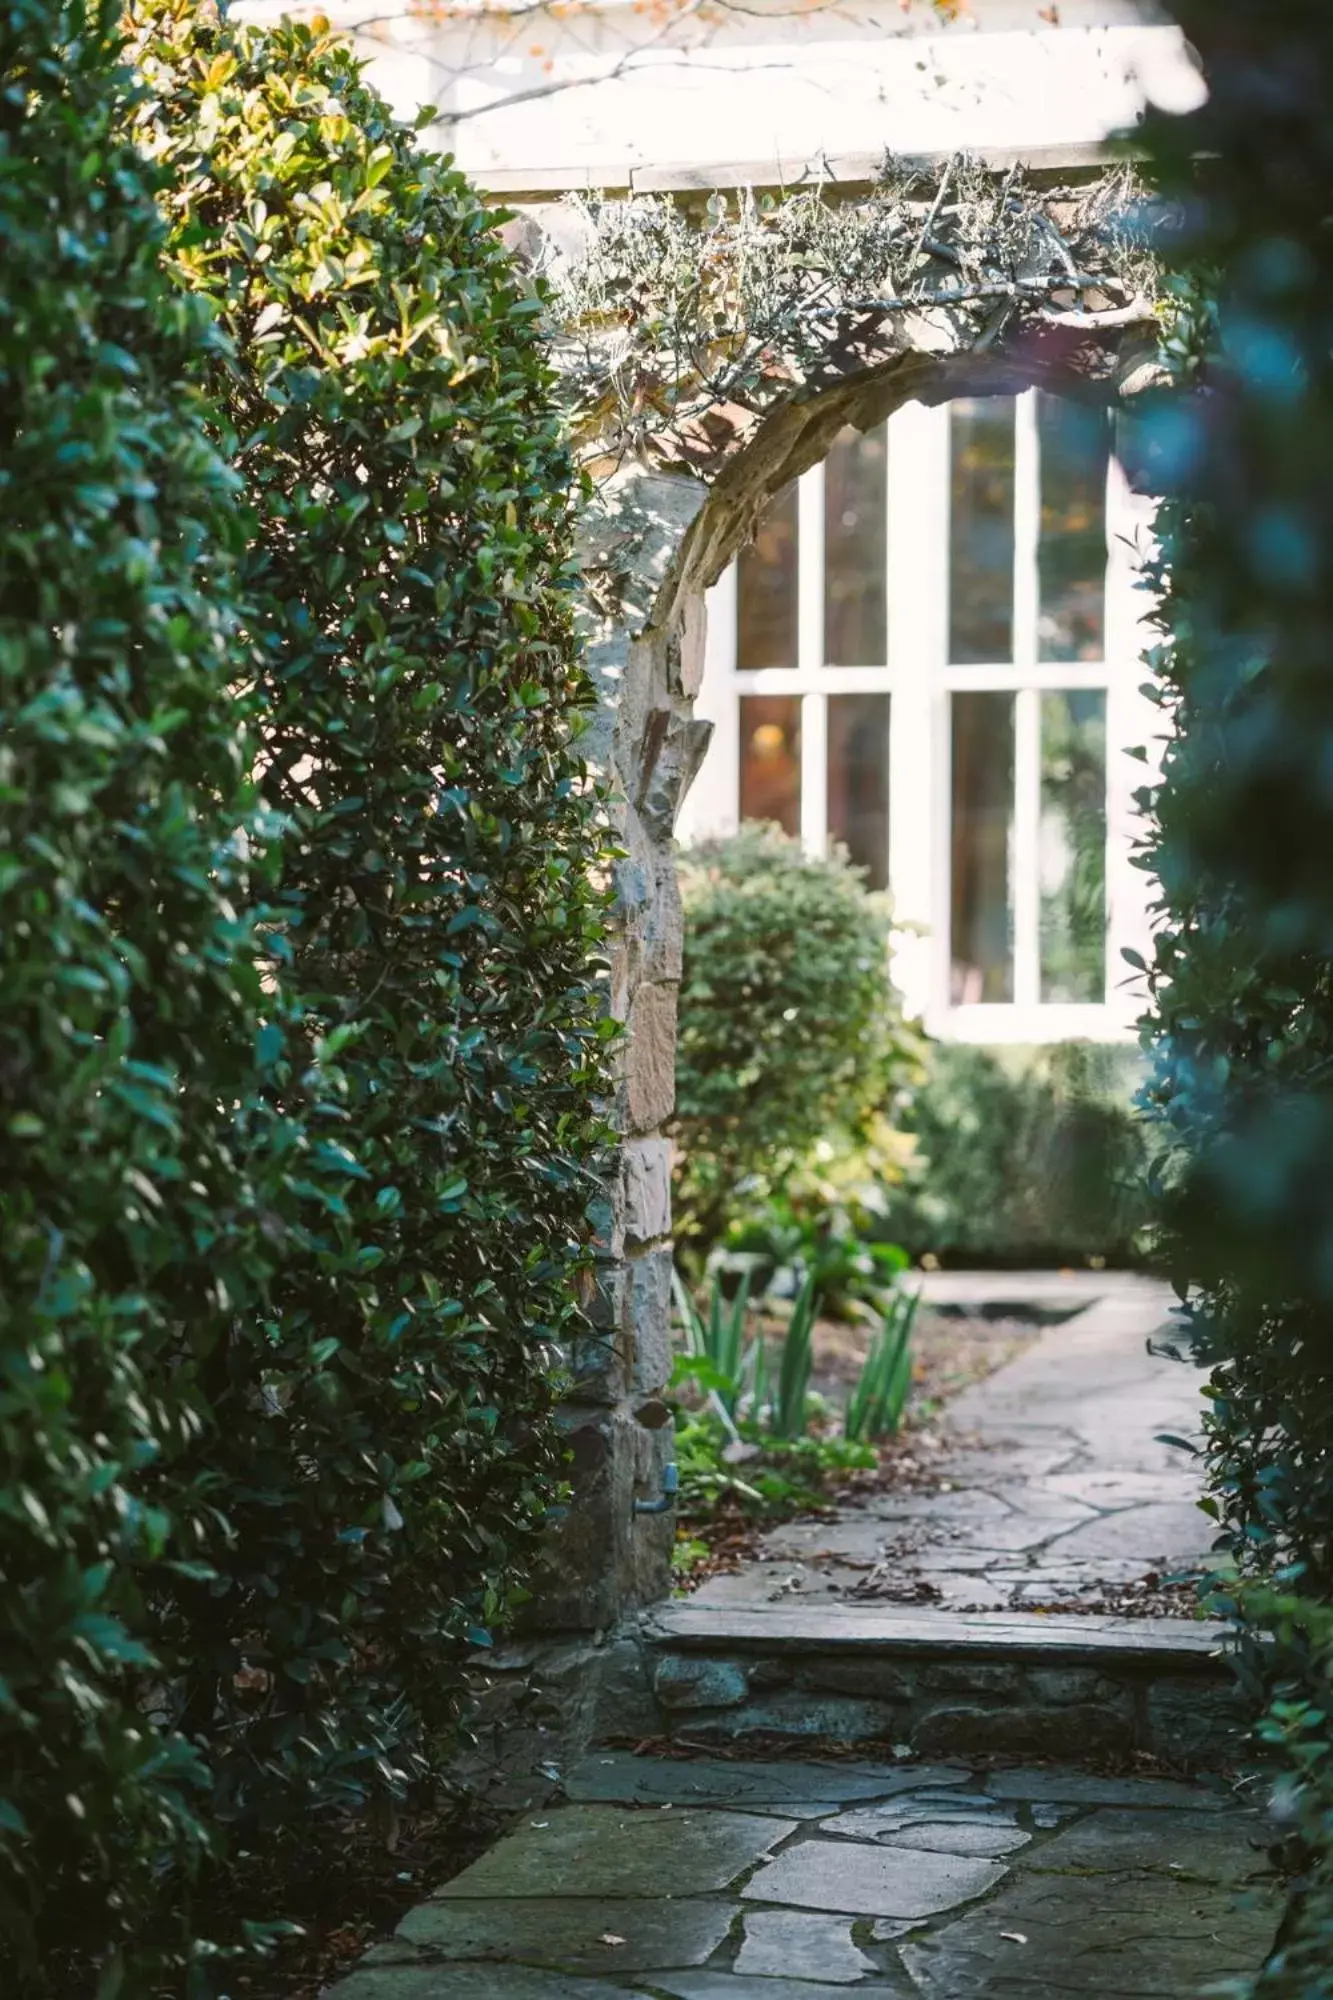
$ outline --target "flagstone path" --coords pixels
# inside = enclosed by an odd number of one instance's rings
[[[957,1732],[932,1763],[899,1749],[878,1762],[818,1757],[819,1731],[800,1761],[589,1753],[481,1859],[422,1904],[333,1991],[339,2000],[813,2000],[1183,2000],[1259,1968],[1275,1931],[1278,1902],[1267,1868],[1268,1829],[1243,1784],[998,1766],[1003,1716],[980,1707],[974,1719],[975,1754]],[[1169,1313],[1170,1295],[1142,1278],[1091,1275],[933,1278],[932,1301],[997,1314],[1017,1300],[1075,1314],[950,1407],[939,1492],[895,1495],[773,1531],[756,1561],[647,1623],[672,1626],[676,1645],[747,1645],[741,1663],[664,1652],[653,1674],[660,1701],[689,1699],[692,1728],[713,1674],[723,1737],[738,1699],[803,1703],[802,1722],[823,1712],[782,1648],[851,1646],[862,1623],[868,1652],[820,1683],[884,1692],[903,1671],[923,1599],[965,1652],[966,1686],[990,1687],[1001,1651],[1032,1651],[1032,1627],[1068,1648],[1067,1626],[1105,1647],[1133,1633],[1141,1650],[1212,1642],[1176,1622],[1030,1616],[1034,1606],[1090,1611],[1110,1593],[1200,1561],[1209,1541],[1191,1458],[1153,1435],[1197,1430],[1198,1373],[1146,1350]],[[1058,1739],[1035,1722],[1039,1748],[1088,1756],[1092,1720],[1124,1733],[1115,1698],[1086,1667],[1079,1673],[1032,1673],[1060,1699],[1096,1683],[1089,1724]]]
[[[1199,1477],[1188,1452],[1157,1441],[1157,1434],[1198,1435],[1201,1376],[1194,1366],[1148,1351],[1148,1339],[1167,1334],[1173,1294],[1153,1280],[1123,1273],[940,1273],[925,1279],[930,1304],[1003,1316],[1007,1301],[1071,1317],[1049,1328],[1026,1352],[952,1401],[941,1429],[938,1491],[882,1494],[845,1505],[830,1516],[784,1524],[762,1538],[755,1559],[706,1583],[691,1600],[697,1606],[754,1607],[821,1601],[916,1605],[978,1612],[1100,1609],[1162,1611],[1161,1582],[1197,1568],[1206,1557],[1212,1530],[1198,1506]]]
[[[964,1764],[657,1760],[610,1752],[592,1754],[567,1778],[563,1801],[531,1812],[487,1854],[405,1918],[394,1937],[333,1990],[339,2000],[606,2000],[617,1994],[663,2000],[1060,2000],[1192,2000],[1207,1984],[1257,1970],[1277,1922],[1260,1815],[1230,1788],[1144,1778],[1110,1779],[1051,1769],[971,1770]]]

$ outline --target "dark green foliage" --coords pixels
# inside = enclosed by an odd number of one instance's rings
[[[589,693],[575,662],[569,608],[571,478],[526,297],[473,193],[390,119],[339,46],[302,28],[233,39],[183,5],[141,10],[148,102],[119,63],[116,11],[49,0],[3,0],[0,21],[0,1587],[0,1962],[21,1993],[117,1992],[201,1990],[220,1953],[192,1921],[190,1880],[211,1857],[327,1838],[334,1809],[426,1770],[457,1708],[461,1654],[511,1599],[558,1475],[551,1358],[574,1310],[601,1088],[596,807],[573,738]],[[130,119],[164,169],[150,169],[123,136]],[[155,195],[170,211],[171,288]]]
[[[1151,1101],[1177,1146],[1161,1199],[1175,1277],[1197,1288],[1192,1314],[1199,1351],[1213,1367],[1207,1451],[1214,1503],[1239,1574],[1262,1587],[1237,1593],[1243,1619],[1280,1637],[1264,1669],[1276,1698],[1268,1734],[1291,1758],[1306,1865],[1280,1951],[1257,1987],[1267,2000],[1308,2000],[1333,1993],[1333,1808],[1327,1606],[1333,1593],[1333,854],[1333,562],[1333,241],[1327,219],[1333,144],[1333,18],[1323,0],[1281,0],[1261,10],[1236,0],[1182,0],[1176,11],[1206,65],[1210,98],[1190,118],[1151,124],[1160,183],[1184,208],[1172,255],[1180,271],[1181,314],[1170,341],[1180,385],[1148,422],[1142,449],[1164,490],[1163,643],[1155,663],[1173,726],[1149,858],[1161,882],[1166,919],[1150,970],[1160,1038]],[[1267,1580],[1310,1601],[1308,1611],[1279,1607]]]
[[[245,715],[226,686],[235,647],[233,482],[203,435],[184,375],[209,338],[199,311],[166,290],[151,177],[117,132],[119,43],[115,7],[58,0],[9,0],[0,10],[0,916],[0,1951],[8,1993],[59,1985],[52,1953],[83,1935],[109,1955],[108,1978],[152,1895],[159,1869],[187,1870],[205,1846],[206,1767],[166,1711],[151,1722],[140,1703],[172,1673],[151,1607],[197,1555],[210,1494],[190,1476],[189,1445],[209,1416],[200,1372],[227,1347],[231,1312],[252,1310],[273,1258],[263,1227],[269,1199],[246,1122],[231,1112],[252,1087],[264,1013],[251,901],[263,885],[265,831],[250,790]]]
[[[188,1710],[211,1733],[221,1812],[245,1825],[400,1787],[452,1722],[464,1642],[485,1638],[523,1572],[559,1472],[551,1361],[571,1322],[584,1241],[603,1029],[594,984],[603,905],[591,882],[600,833],[574,738],[590,689],[575,659],[570,602],[572,470],[555,421],[534,315],[487,213],[463,178],[425,153],[365,84],[346,46],[306,26],[221,30],[185,0],[133,9],[151,98],[136,122],[143,143],[171,167],[170,250],[176,275],[211,301],[229,348],[208,379],[252,516],[242,578],[257,649],[264,798],[287,821],[276,946],[294,1017],[268,1051],[275,1101],[302,1104],[313,1060],[323,1064],[307,1232],[288,1243],[268,1311],[239,1323],[205,1450],[233,1526],[214,1585],[174,1603],[172,1637],[194,1664]]]
[[[773,826],[747,826],[731,838],[702,844],[680,858],[686,932],[679,1018],[676,1133],[681,1153],[677,1204],[678,1228],[699,1246],[714,1241],[739,1202],[781,1189],[817,1141],[832,1134],[859,1139],[893,1095],[914,1046],[889,979],[887,899],[870,894],[841,851],[817,860]]]
[[[905,1105],[902,1121],[918,1149],[900,1184],[888,1186],[882,1230],[917,1256],[929,1253],[956,1264],[1032,1265],[1082,1263],[1095,1256],[1120,1265],[1141,1258],[1148,1205],[1146,1131],[1132,1110],[1132,1093],[1142,1073],[1137,1049],[1085,1043],[994,1049],[942,1042],[929,1045],[924,1078]]]

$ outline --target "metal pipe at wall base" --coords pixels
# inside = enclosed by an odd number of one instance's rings
[[[663,1466],[661,1493],[658,1499],[652,1501],[635,1499],[632,1504],[632,1511],[635,1516],[644,1515],[657,1516],[670,1512],[675,1504],[679,1489],[679,1470],[675,1461]]]

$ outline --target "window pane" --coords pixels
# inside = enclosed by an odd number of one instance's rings
[[[1040,489],[1039,589],[1039,657],[1043,660],[1100,660],[1104,655],[1104,609],[1106,553],[1105,497],[1109,448],[1109,426],[1106,413],[1043,393],[1038,398]]]
[[[887,430],[883,425],[866,435],[848,427],[839,434],[827,458],[825,473],[825,602],[824,661],[832,666],[884,665],[887,647],[885,575],[885,545],[887,498]]]
[[[1014,695],[994,692],[968,692],[952,696],[951,891],[951,997],[954,1005],[1010,1001],[1013,997],[1013,929],[1011,863],[1014,787]]]
[[[1100,1002],[1105,998],[1106,958],[1106,739],[1105,694],[1100,691],[1044,693],[1041,703],[1040,936],[1042,1001]]]
[[[774,821],[793,837],[800,832],[800,696],[740,698],[740,815],[743,820]]]
[[[741,551],[738,564],[737,668],[745,670],[797,665],[797,490],[794,483],[774,500],[759,525],[754,541]]]
[[[958,663],[1011,663],[1014,550],[1015,403],[1011,396],[955,400],[951,407],[950,661]]]
[[[828,701],[827,738],[827,825],[830,836],[846,846],[853,862],[867,871],[868,886],[877,890],[887,887],[889,826],[888,815],[889,696],[876,694],[833,695]]]

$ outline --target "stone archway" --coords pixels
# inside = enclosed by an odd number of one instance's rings
[[[547,1631],[607,1630],[622,1614],[668,1593],[673,1516],[634,1510],[660,1493],[672,1439],[663,1395],[671,1370],[670,1116],[673,1108],[676,995],[681,971],[682,924],[673,853],[675,815],[706,751],[710,728],[692,713],[704,670],[705,596],[779,490],[822,458],[845,425],[868,431],[906,403],[1039,387],[1121,408],[1159,380],[1153,307],[1143,293],[1146,265],[1106,228],[1104,188],[1026,188],[1013,173],[950,208],[945,197],[959,186],[952,165],[923,187],[919,174],[880,190],[865,204],[866,229],[892,244],[895,218],[910,237],[907,285],[888,260],[875,293],[860,270],[848,295],[793,301],[789,344],[675,398],[647,432],[624,422],[626,360],[642,310],[642,286],[629,286],[623,327],[598,326],[606,376],[621,374],[619,402],[589,395],[589,347],[567,322],[558,340],[575,356],[582,400],[597,412],[579,434],[596,483],[584,530],[582,611],[589,663],[601,698],[590,758],[607,783],[619,842],[609,974],[610,1007],[624,1025],[615,1110],[620,1143],[600,1221],[598,1277],[564,1415],[573,1453],[574,1501],[554,1535],[536,1620]],[[592,211],[531,210],[513,227],[516,246],[534,266],[577,271],[598,226]],[[737,324],[731,335],[743,359],[749,330]],[[715,222],[699,233],[716,250]]]

